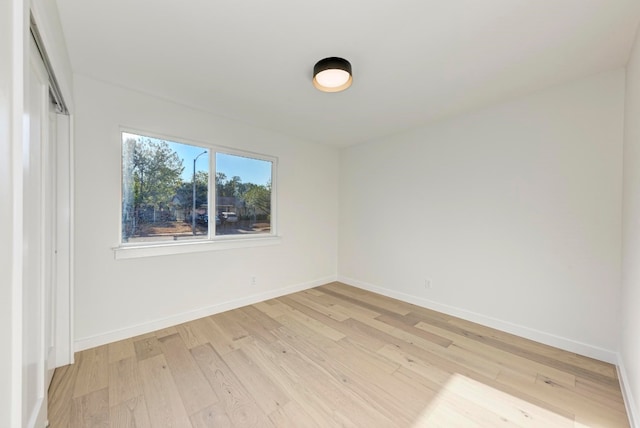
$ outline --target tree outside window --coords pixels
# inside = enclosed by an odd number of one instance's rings
[[[273,160],[242,152],[226,153],[216,148],[182,143],[126,132],[122,132],[122,242],[127,244],[207,239],[228,235],[238,238],[251,235],[272,233],[272,192]],[[211,186],[210,163],[215,167],[215,183]]]

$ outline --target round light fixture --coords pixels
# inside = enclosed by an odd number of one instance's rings
[[[313,84],[318,90],[326,92],[337,92],[342,91],[350,87],[352,82],[352,71],[351,64],[346,59],[335,57],[330,57],[321,60],[316,63],[314,67],[313,78]]]

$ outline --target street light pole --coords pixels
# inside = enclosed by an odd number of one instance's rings
[[[196,206],[196,162],[199,157],[207,153],[206,149],[205,151],[196,156],[193,161],[193,173],[192,188],[193,192],[192,199],[192,215],[191,213],[192,221],[192,232],[195,237],[196,231],[195,226],[196,222],[195,218]]]

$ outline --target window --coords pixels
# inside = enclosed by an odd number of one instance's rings
[[[121,247],[144,246],[173,243],[206,242],[273,236],[273,183],[275,159],[260,155],[211,146],[189,144],[122,131],[122,202]]]
[[[270,233],[271,229],[272,173],[273,166],[271,161],[217,151],[215,157],[216,173],[215,177],[216,201],[216,235],[239,235]]]

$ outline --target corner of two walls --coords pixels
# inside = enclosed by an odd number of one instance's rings
[[[621,245],[622,159],[625,70],[618,69],[562,85],[392,137],[344,149],[341,153],[338,277],[341,281],[615,364],[617,357],[619,320]]]
[[[640,30],[636,36],[627,67],[626,80],[624,146],[624,173],[622,227],[623,233],[622,289],[621,304],[620,361],[620,377],[622,381],[629,412],[636,426],[640,426],[640,262],[640,225],[637,220],[640,216],[640,51]]]

